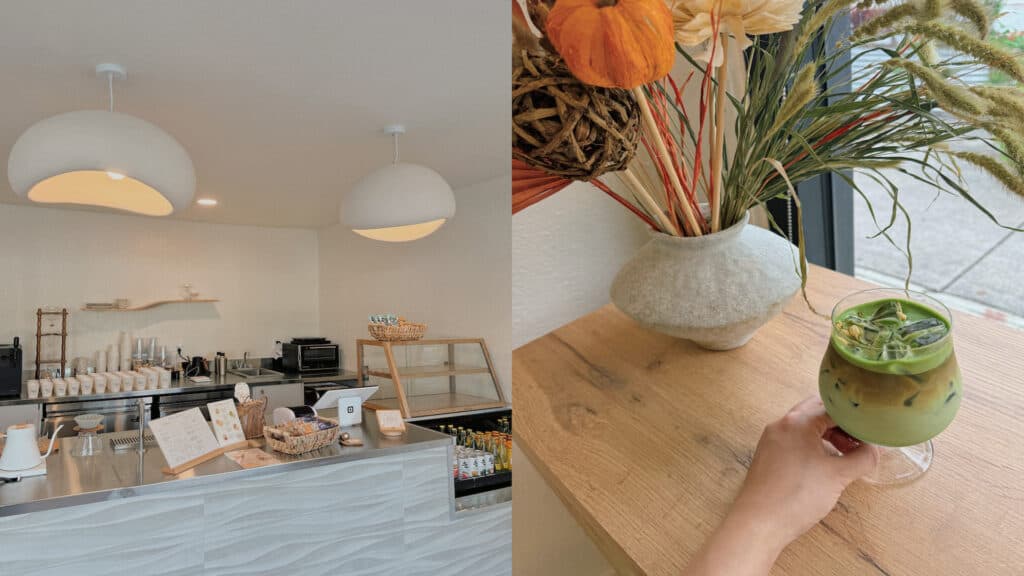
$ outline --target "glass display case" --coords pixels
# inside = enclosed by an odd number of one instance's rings
[[[406,419],[506,407],[506,402],[493,367],[484,339],[439,339],[389,342],[364,339],[357,340],[357,358],[360,382],[381,387],[378,392],[363,405],[371,409],[399,409]]]

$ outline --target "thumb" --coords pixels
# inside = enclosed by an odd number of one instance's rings
[[[833,457],[834,464],[845,479],[850,482],[872,473],[878,465],[879,457],[879,451],[875,446],[865,443],[841,456]]]

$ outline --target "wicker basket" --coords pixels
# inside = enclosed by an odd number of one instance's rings
[[[338,421],[330,418],[318,417],[321,421],[333,424],[332,428],[300,436],[291,435],[278,428],[269,426],[264,427],[263,432],[267,445],[276,451],[293,455],[307,453],[324,447],[337,442],[340,432],[340,427]]]
[[[237,405],[238,414],[244,434],[246,439],[258,438],[263,436],[263,429],[265,425],[265,409],[269,398],[265,396],[257,400],[251,400]]]
[[[422,338],[427,328],[426,324],[410,323],[404,323],[397,325],[368,324],[369,334],[378,341],[409,341],[418,340]]]

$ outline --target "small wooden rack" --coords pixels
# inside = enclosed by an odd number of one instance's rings
[[[36,310],[37,320],[36,346],[35,369],[35,378],[39,380],[41,373],[41,365],[48,364],[60,364],[61,376],[64,377],[67,361],[67,335],[68,319],[69,313],[66,307],[58,311],[45,311],[41,308]],[[61,356],[59,360],[55,359],[41,359],[42,339],[45,337],[57,337],[61,337]],[[62,316],[61,332],[43,332],[43,316]]]
[[[482,338],[457,338],[453,339],[426,339],[411,341],[381,341],[366,339],[357,339],[357,360],[360,383],[364,382],[367,376],[391,379],[394,384],[396,398],[375,398],[365,402],[363,406],[375,410],[399,409],[404,418],[408,418],[506,407],[506,402],[485,342]],[[427,346],[442,345],[447,346],[447,361],[443,365],[421,366],[399,366],[395,359],[394,348],[405,346]],[[489,373],[493,382],[497,399],[457,392],[456,376]],[[408,395],[403,384],[403,379],[449,377],[448,393],[418,395]],[[480,346],[486,366],[458,366],[454,362],[456,344],[474,344]],[[364,350],[366,346],[383,348],[388,370],[372,370],[364,364]]]

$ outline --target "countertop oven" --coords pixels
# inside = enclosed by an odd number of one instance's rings
[[[304,338],[302,339],[295,339],[291,342],[282,345],[282,364],[285,370],[290,372],[311,373],[339,371],[341,363],[340,345],[331,343],[327,339],[319,338]]]

